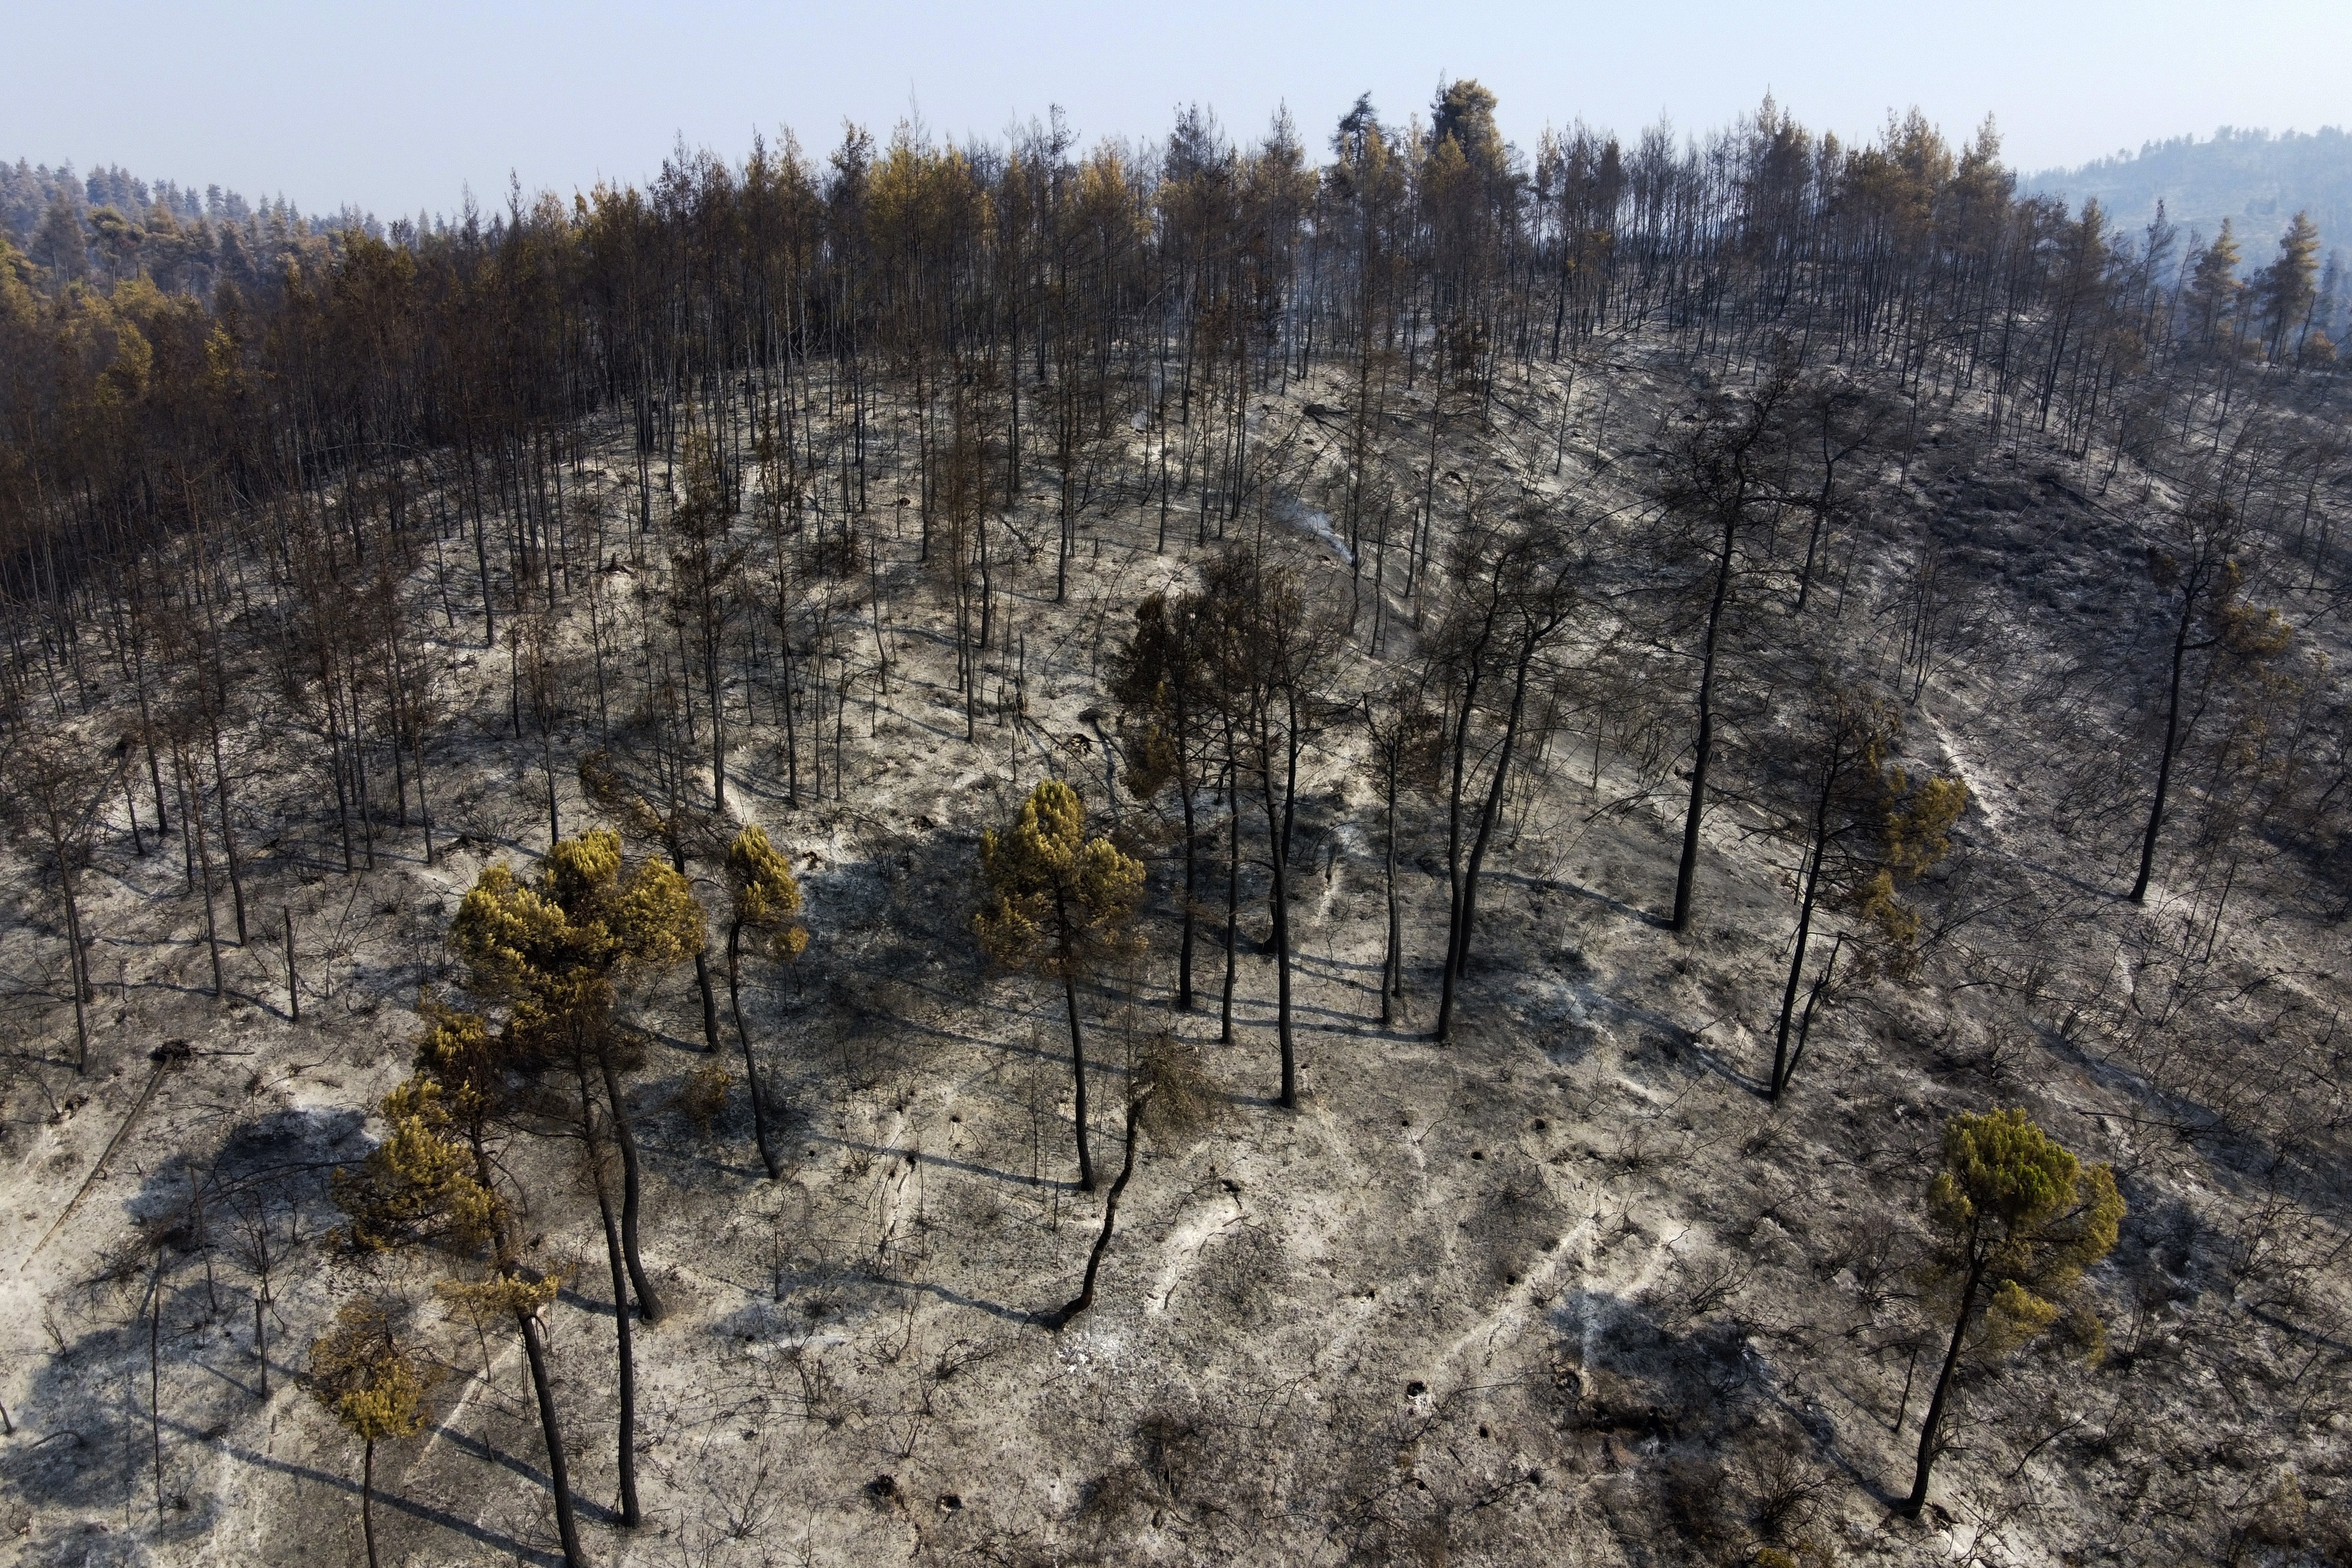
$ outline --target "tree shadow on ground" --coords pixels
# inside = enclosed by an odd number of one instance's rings
[[[419,1520],[464,1537],[517,1561],[561,1568],[564,1561],[561,1552],[521,1542],[470,1520],[406,1496],[379,1488],[373,1496],[376,1507]],[[222,1442],[220,1451],[246,1465],[342,1492],[357,1502],[360,1488],[354,1480],[323,1469],[263,1454],[232,1442]],[[610,1521],[611,1511],[583,1499],[578,1504],[583,1514]],[[452,1434],[450,1438],[479,1457],[493,1457],[481,1445]],[[543,1488],[545,1478],[525,1467],[500,1459]]]

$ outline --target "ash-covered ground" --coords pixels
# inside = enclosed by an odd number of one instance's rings
[[[1695,920],[1667,930],[1696,674],[1684,625],[1644,596],[1692,565],[1657,548],[1689,379],[1664,348],[1636,340],[1448,421],[1429,507],[1440,543],[1469,517],[1537,507],[1572,520],[1588,560],[1579,619],[1546,664],[1551,725],[1519,760],[1481,892],[1478,946],[1447,1043],[1429,1039],[1446,924],[1444,800],[1408,789],[1399,831],[1408,994],[1384,1027],[1383,788],[1364,730],[1343,714],[1320,725],[1302,763],[1293,873],[1297,1028],[1303,1093],[1295,1112],[1275,1104],[1274,995],[1261,821],[1244,800],[1235,1041],[1218,1044],[1224,848],[1203,802],[1198,1008],[1172,1009],[1176,865],[1171,795],[1139,802],[1121,785],[1108,655],[1147,593],[1183,590],[1221,547],[1197,542],[1206,507],[1104,460],[1058,601],[1053,549],[1060,496],[1035,476],[1005,522],[974,739],[946,596],[887,471],[871,481],[860,571],[799,588],[834,604],[821,780],[803,733],[800,805],[779,759],[782,713],[756,656],[733,674],[728,806],[792,855],[806,895],[807,953],[744,966],[746,1013],[787,1129],[781,1181],[754,1149],[721,988],[721,1039],[734,1082],[706,1131],[681,1102],[689,1071],[709,1061],[690,970],[625,994],[622,1016],[646,1042],[630,1088],[647,1172],[646,1260],[671,1309],[635,1336],[645,1523],[616,1530],[613,1309],[595,1207],[562,1138],[514,1136],[501,1150],[529,1261],[568,1281],[549,1312],[559,1396],[591,1556],[602,1563],[1737,1563],[2346,1561],[2345,863],[2315,829],[2184,812],[2142,904],[2124,899],[2154,769],[2147,673],[2165,658],[2163,600],[2144,559],[2183,497],[2165,479],[1990,440],[1964,407],[1904,405],[1903,453],[1872,459],[1867,502],[1828,541],[1803,619],[1782,568],[1758,565],[1734,616]],[[5,1143],[0,1143],[0,1536],[33,1563],[359,1562],[358,1448],[298,1384],[309,1342],[355,1295],[399,1304],[403,1330],[438,1370],[419,1436],[381,1446],[377,1530],[389,1562],[555,1562],[545,1450],[512,1329],[453,1315],[431,1289],[467,1260],[428,1251],[369,1257],[339,1245],[329,1178],[383,1135],[377,1103],[410,1070],[420,989],[463,977],[443,944],[459,898],[487,864],[527,870],[547,843],[549,756],[566,833],[607,821],[581,794],[576,761],[640,701],[646,617],[660,622],[665,557],[634,533],[624,434],[596,433],[574,484],[602,476],[599,565],[565,601],[563,719],[544,747],[510,687],[510,633],[485,647],[460,535],[405,590],[425,607],[441,710],[426,746],[436,854],[385,814],[345,875],[316,737],[271,716],[276,674],[257,630],[229,731],[247,940],[223,944],[224,1002],[178,839],[135,852],[119,798],[83,874],[95,998],[87,1071],[77,1072],[62,926],[37,846],[19,837],[0,962],[9,977]],[[1129,1053],[1163,1030],[1201,1041],[1221,1099],[1188,1142],[1145,1134],[1093,1310],[1055,1333],[1037,1318],[1071,1296],[1102,1213],[1076,1188],[1067,1030],[1057,985],[991,968],[972,935],[980,836],[1058,775],[1086,795],[1097,824],[1151,851],[1146,953],[1081,991],[1091,1031],[1096,1157],[1115,1170]],[[1823,669],[1892,693],[1904,718],[1903,761],[1969,789],[1952,852],[1916,890],[1916,974],[1860,984],[1823,1008],[1792,1090],[1764,1098],[1802,852],[1770,810],[1775,739],[1795,727]],[[1916,1522],[1896,1512],[1945,1330],[1916,1299],[1942,1124],[1955,1112],[2020,1103],[2084,1159],[2113,1161],[2130,1210],[2119,1245],[2085,1281],[2105,1353],[2058,1332],[1964,1375],[1933,1508]],[[1345,384],[1265,391],[1255,425],[1268,499],[1205,526],[1261,538],[1320,604],[1356,608],[1340,695],[1384,689],[1414,667],[1448,586],[1373,579],[1334,543],[1331,504],[1346,460]],[[2252,580],[2311,652],[2342,662],[2337,587],[2324,570],[2281,560]],[[89,632],[91,737],[128,723],[129,690]],[[1428,442],[1426,392],[1393,394],[1384,444]],[[2339,714],[2317,659],[2305,712]],[[724,887],[706,862],[691,868],[716,917]],[[285,915],[302,988],[289,1017]]]

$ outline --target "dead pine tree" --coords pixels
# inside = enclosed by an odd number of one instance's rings
[[[1122,710],[1120,737],[1129,790],[1139,800],[1149,801],[1172,784],[1181,811],[1181,881],[1178,897],[1180,925],[1176,1009],[1190,1011],[1193,1006],[1200,845],[1197,804],[1210,779],[1209,702],[1201,688],[1203,671],[1201,627],[1207,612],[1201,595],[1154,593],[1138,606],[1136,629],[1126,644],[1112,653],[1110,690]]]
[[[1237,982],[1238,928],[1242,868],[1241,845],[1242,821],[1239,790],[1239,774],[1231,727],[1227,725],[1219,792],[1224,802],[1223,835],[1225,840],[1225,904],[1222,930],[1223,970],[1220,1009],[1220,1044],[1231,1045],[1234,1039],[1234,1011]]]
[[[663,1308],[641,1261],[638,1228],[642,1186],[633,1123],[622,1081],[624,1042],[611,1021],[619,981],[681,964],[704,940],[704,916],[685,879],[667,865],[646,860],[625,869],[617,833],[595,830],[556,844],[531,885],[520,884],[504,863],[486,867],[461,904],[448,933],[451,950],[467,966],[469,988],[507,1006],[501,1039],[507,1056],[522,1067],[567,1063],[576,1041],[585,1041],[604,1084],[624,1171],[622,1232],[632,1286],[646,1323],[659,1322]]]
[[[250,1293],[254,1312],[254,1340],[258,1385],[256,1396],[266,1405],[269,1396],[268,1318],[276,1304],[275,1281],[293,1246],[292,1216],[289,1215],[289,1235],[280,1238],[276,1206],[265,1186],[248,1186],[231,1200],[232,1224],[227,1250],[234,1263],[252,1282]]]
[[[1703,551],[1706,570],[1676,598],[1699,610],[1698,681],[1689,785],[1670,924],[1675,933],[1686,932],[1691,915],[1701,831],[1717,739],[1717,688],[1738,580],[1746,564],[1741,547],[1770,517],[1776,497],[1770,477],[1778,469],[1779,412],[1793,380],[1783,367],[1742,398],[1711,395],[1697,411],[1697,428],[1675,449],[1664,497],[1670,518],[1687,533],[1689,544]]]
[[[0,810],[28,842],[37,844],[56,878],[68,954],[68,987],[75,1016],[77,1073],[88,1071],[89,1035],[87,1006],[97,998],[88,970],[88,947],[80,905],[79,876],[88,861],[92,830],[113,780],[105,753],[86,750],[76,737],[60,730],[40,734],[21,723],[5,752],[0,754]]]
[[[301,1019],[295,927],[290,907],[282,906],[284,954],[287,974],[289,1021],[299,1024]]]
[[[606,1251],[615,1323],[617,1419],[616,1446],[621,1525],[634,1530],[643,1521],[635,1467],[635,1373],[630,1292],[625,1254],[613,1204],[607,1126],[609,1116],[597,1103],[588,1072],[588,1051],[575,1044],[573,1069],[578,1090],[583,1168],[597,1206]]]
[[[629,831],[660,845],[678,876],[687,877],[693,855],[708,854],[718,836],[711,817],[686,800],[686,753],[669,744],[677,687],[664,681],[654,694],[657,741],[644,752],[597,747],[581,758],[577,771],[585,795],[619,819]],[[716,1054],[720,1048],[715,995],[705,942],[692,953],[700,1003],[706,1051]]]
[[[513,1322],[525,1349],[549,1462],[549,1490],[555,1507],[559,1537],[567,1568],[587,1568],[588,1559],[581,1543],[561,1422],[554,1402],[545,1314],[560,1292],[563,1281],[556,1275],[533,1276],[508,1260],[483,1281],[443,1281],[436,1290],[445,1300],[483,1320],[505,1319]]]
[[[2150,577],[2168,599],[2168,644],[2162,698],[2163,712],[2153,796],[2140,842],[2137,872],[2128,897],[2135,904],[2146,901],[2179,761],[2195,724],[2197,707],[2229,666],[2248,667],[2276,657],[2288,647],[2292,635],[2278,614],[2237,602],[2244,574],[2238,558],[2236,515],[2225,502],[2210,501],[2191,510],[2171,550],[2151,545],[2147,557]],[[2207,655],[2203,680],[2192,667],[2194,655]]]
[[[1819,470],[1819,483],[1804,488],[1791,487],[1790,500],[1806,518],[1807,532],[1791,615],[1804,615],[1826,547],[1833,557],[1837,526],[1859,509],[1858,486],[1850,476],[1853,468],[1866,465],[1890,412],[1883,402],[1848,377],[1822,375],[1807,379],[1796,387],[1791,397],[1792,445],[1811,449]]]
[[[1211,1121],[1219,1101],[1194,1044],[1165,1032],[1151,1039],[1131,1063],[1125,1104],[1123,1153],[1120,1168],[1106,1194],[1102,1221],[1089,1252],[1078,1294],[1060,1308],[1036,1315],[1039,1324],[1057,1333],[1095,1304],[1100,1267],[1113,1239],[1119,1204],[1136,1172],[1139,1144],[1146,1131],[1171,1145],[1196,1138]]]
[[[624,877],[616,836],[595,832],[560,845],[535,887],[518,887],[505,866],[488,868],[453,924],[451,943],[478,988],[509,1003],[510,1015],[504,1028],[425,998],[415,1072],[383,1102],[388,1134],[356,1171],[338,1174],[334,1197],[352,1219],[348,1237],[362,1250],[435,1245],[469,1255],[486,1239],[493,1244],[486,1278],[443,1282],[441,1293],[484,1321],[511,1321],[523,1339],[549,1458],[549,1479],[568,1563],[582,1563],[562,1431],[549,1379],[544,1314],[561,1281],[524,1267],[514,1213],[499,1197],[494,1142],[514,1129],[578,1136],[577,1120],[549,1127],[537,1082],[551,1068],[571,1066],[576,1082],[593,1063],[609,1105],[599,1106],[624,1153],[625,1191],[620,1242],[641,1315],[650,1324],[660,1309],[641,1285],[643,1267],[635,1254],[635,1172],[629,1170],[628,1124],[608,1015],[613,971],[667,959],[699,922],[680,918],[684,881],[656,863]]]
[[[381,1105],[387,1134],[355,1169],[336,1172],[332,1195],[351,1221],[342,1235],[360,1253],[436,1247],[464,1256],[489,1242],[488,1272],[479,1280],[444,1280],[436,1292],[481,1322],[511,1321],[522,1338],[549,1461],[548,1479],[567,1568],[584,1568],[587,1560],[580,1543],[562,1427],[554,1401],[543,1316],[563,1281],[525,1268],[518,1257],[521,1239],[514,1214],[495,1191],[497,1170],[487,1147],[488,1117],[509,1114],[516,1101],[498,1040],[478,1015],[453,1012],[427,1004],[417,1072],[389,1093]]]
[[[1441,661],[1452,664],[1447,680],[1454,710],[1449,728],[1448,811],[1449,923],[1434,1038],[1450,1039],[1459,987],[1471,956],[1480,879],[1528,719],[1529,689],[1549,645],[1566,629],[1580,602],[1566,534],[1549,517],[1525,518],[1499,538],[1482,539],[1474,527],[1450,574],[1470,596],[1461,621],[1435,641]],[[1473,772],[1473,749],[1482,752],[1488,773],[1465,846],[1465,791]],[[1486,746],[1475,721],[1499,695],[1499,713],[1486,713],[1496,733]]]
[[[691,653],[682,662],[695,666],[703,682],[712,775],[712,810],[726,810],[727,716],[722,669],[733,618],[736,575],[751,548],[734,538],[733,525],[737,506],[738,476],[730,469],[718,444],[702,432],[690,405],[685,413],[690,427],[686,447],[686,497],[671,510],[671,582],[682,653],[691,637]]]
[[[540,754],[551,848],[562,840],[560,803],[554,754],[556,736],[569,716],[563,691],[567,676],[555,648],[555,634],[551,616],[536,609],[523,612],[514,629],[513,651],[523,710],[529,716]]]
[[[950,434],[943,443],[935,440],[928,497],[934,497],[940,517],[938,551],[934,554],[927,509],[924,562],[950,600],[956,659],[956,677],[967,742],[976,742],[984,660],[989,639],[987,530],[987,455],[980,426],[979,392],[959,376],[950,391]]]
[[[1354,702],[1336,703],[1330,694],[1333,672],[1345,643],[1344,618],[1310,601],[1297,572],[1254,549],[1236,547],[1223,554],[1208,572],[1202,597],[1216,611],[1213,624],[1205,629],[1208,675],[1203,684],[1218,694],[1230,764],[1237,776],[1254,781],[1264,823],[1269,913],[1276,979],[1276,1034],[1280,1071],[1279,1103],[1286,1111],[1297,1108],[1298,1081],[1293,1009],[1294,953],[1292,861],[1301,760],[1319,733],[1353,712]]]
[[[1932,776],[1915,781],[1893,758],[1901,739],[1901,723],[1894,704],[1864,693],[1837,688],[1825,696],[1803,735],[1804,753],[1792,770],[1805,784],[1784,831],[1802,846],[1797,875],[1797,925],[1778,1016],[1769,1098],[1780,1101],[1800,1064],[1812,1013],[1832,981],[1837,954],[1852,944],[1849,982],[1884,972],[1907,973],[1919,921],[1897,898],[1898,886],[1916,880],[1949,852],[1949,831],[1968,803],[1965,783]],[[1849,917],[1849,928],[1835,933],[1833,955],[1807,998],[1800,1029],[1798,1000],[1815,935],[1816,916],[1826,909]]]
[[[766,1092],[741,1007],[740,958],[748,936],[755,948],[792,961],[807,946],[808,931],[793,918],[801,905],[801,894],[787,858],[773,848],[761,827],[746,826],[728,848],[727,865],[732,894],[727,950],[727,971],[731,1011],[746,1066],[748,1088],[753,1111],[755,1141],[771,1180],[781,1178],[782,1164],[774,1145]]]
[[[190,833],[194,858],[200,870],[200,884],[215,1000],[226,1000],[225,977],[221,957],[213,865],[203,813],[195,802],[196,783],[184,744],[175,740],[172,747],[175,773],[183,787],[183,800],[190,802],[183,814],[184,828]]]
[[[1434,786],[1436,767],[1444,751],[1443,718],[1424,705],[1419,685],[1401,682],[1381,698],[1367,692],[1362,700],[1361,713],[1381,783],[1383,810],[1383,880],[1386,922],[1386,939],[1381,982],[1381,1024],[1392,1025],[1396,1003],[1403,998],[1402,923],[1398,875],[1401,791],[1409,784],[1424,789]]]

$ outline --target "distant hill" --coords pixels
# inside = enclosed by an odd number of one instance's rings
[[[2192,228],[2210,240],[2225,216],[2232,219],[2249,268],[2271,260],[2277,237],[2297,211],[2307,211],[2320,229],[2325,254],[2352,246],[2352,133],[2334,126],[2311,133],[2224,129],[2202,141],[2192,135],[2144,144],[2137,153],[2123,152],[2070,170],[2044,170],[2020,182],[2027,192],[2064,196],[2072,204],[2094,196],[2126,227],[2145,225],[2160,202],[2185,235]]]
[[[13,165],[0,159],[0,230],[22,248],[29,246],[47,210],[58,201],[80,215],[109,207],[135,221],[144,221],[160,206],[184,225],[208,219],[212,224],[243,223],[257,215],[319,232],[348,226],[369,227],[373,219],[351,206],[335,214],[299,214],[282,196],[254,203],[215,183],[201,191],[166,180],[151,183],[117,166],[99,166],[85,176],[68,162],[53,167],[19,159]]]
[[[381,237],[386,231],[369,215],[352,208],[332,215],[303,214],[281,195],[255,203],[215,184],[198,190],[166,181],[150,183],[118,167],[102,166],[84,175],[68,164],[51,167],[20,160],[12,165],[0,161],[0,237],[20,250],[51,284],[84,278],[105,284],[142,274],[164,290],[205,296],[224,281],[248,289],[281,277],[289,261],[303,252],[331,253],[344,232],[356,227]]]

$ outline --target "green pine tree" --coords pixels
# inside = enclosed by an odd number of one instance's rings
[[[389,1314],[378,1301],[364,1299],[345,1303],[329,1331],[311,1343],[306,1385],[312,1396],[362,1444],[362,1521],[369,1568],[378,1568],[379,1555],[372,1512],[374,1453],[378,1443],[410,1437],[422,1427],[425,1376],[394,1337]]]
[[[2298,336],[2307,324],[2317,298],[2319,232],[2306,213],[2299,211],[2280,240],[2279,255],[2263,277],[2262,287],[2269,356],[2274,361],[2290,356],[2289,338]]]
[[[1084,1038],[1076,991],[1078,978],[1102,960],[1141,946],[1126,932],[1142,891],[1144,866],[1102,837],[1087,837],[1085,804],[1074,789],[1050,779],[1036,785],[1012,829],[982,834],[981,862],[991,900],[974,915],[974,929],[989,956],[1005,967],[1059,979],[1063,984],[1073,1047],[1077,1148],[1082,1188],[1092,1192],[1096,1185],[1088,1142]]]
[[[2225,218],[2215,240],[2197,256],[2187,293],[2189,307],[2196,323],[2196,336],[2209,347],[2222,348],[2235,305],[2242,287],[2237,276],[2242,256],[2230,220]]]
[[[1979,1114],[1958,1114],[1945,1127],[1943,1168],[1927,1193],[1928,1210],[1942,1247],[1923,1278],[1927,1299],[1953,1313],[1950,1339],[1922,1427],[1913,1486],[1903,1511],[1916,1518],[1925,1504],[1955,1375],[1964,1356],[1997,1357],[2040,1334],[2061,1317],[2061,1301],[2073,1291],[2083,1271],[2111,1251],[2126,1210],[2109,1166],[2086,1167],[2039,1127],[2021,1107]],[[2084,1316],[2094,1336],[2096,1319]]]

